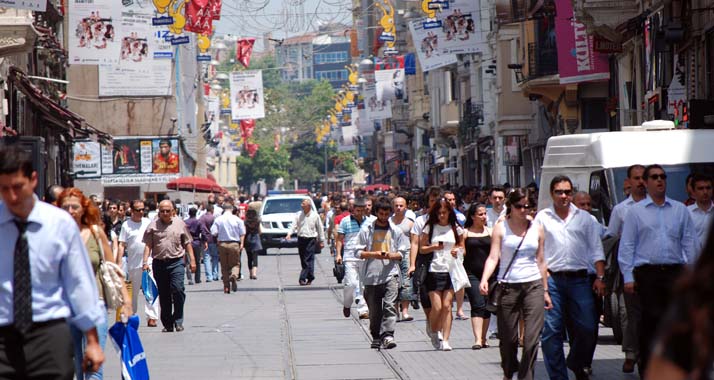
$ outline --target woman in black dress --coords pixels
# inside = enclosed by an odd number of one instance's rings
[[[260,219],[257,212],[252,209],[248,209],[246,213],[245,225],[246,229],[245,247],[250,274],[250,280],[257,280],[258,255],[262,249],[262,245],[260,236],[261,230],[261,226]]]
[[[486,260],[489,255],[491,243],[491,229],[486,226],[486,206],[482,204],[472,204],[467,212],[465,225],[466,229],[463,236],[465,240],[465,254],[463,264],[472,286],[466,289],[471,309],[471,320],[475,342],[471,348],[476,350],[489,347],[487,335],[491,313],[486,310],[486,297],[480,294],[478,289]],[[494,281],[495,276],[491,276]]]

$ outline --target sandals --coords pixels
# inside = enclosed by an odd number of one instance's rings
[[[471,346],[472,350],[478,350],[482,349],[482,345],[478,344],[475,344]]]

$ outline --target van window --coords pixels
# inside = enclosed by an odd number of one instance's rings
[[[301,204],[304,199],[296,198],[290,198],[282,199],[276,198],[274,199],[267,199],[264,207],[263,214],[264,215],[279,213],[295,213],[301,211]]]
[[[685,185],[685,180],[690,173],[696,173],[714,177],[714,163],[690,163],[688,164],[666,165],[661,165],[664,169],[667,175],[667,196],[678,201],[684,202],[688,197]],[[612,169],[615,182],[612,189],[616,189],[614,198],[619,202],[627,198],[622,192],[624,181],[627,176],[627,167]]]
[[[591,213],[597,218],[599,222],[607,225],[611,214],[612,206],[612,200],[610,194],[606,172],[603,170],[592,172],[589,183],[589,193],[591,197],[591,204],[592,208]]]

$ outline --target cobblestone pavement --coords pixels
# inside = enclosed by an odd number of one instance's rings
[[[349,319],[342,317],[341,294],[342,285],[337,284],[332,274],[332,259],[326,249],[316,260],[316,279],[311,286],[298,286],[299,260],[295,249],[271,250],[268,256],[260,256],[258,279],[240,281],[238,293],[223,295],[221,282],[186,285],[185,331],[178,333],[161,333],[161,328],[147,328],[142,316],[141,336],[153,380],[260,379],[502,379],[497,341],[490,341],[493,347],[477,351],[471,350],[473,337],[469,321],[454,320],[450,342],[454,350],[450,352],[438,352],[433,349],[425,332],[424,313],[420,310],[411,311],[415,321],[398,323],[395,335],[398,345],[395,349],[378,351],[369,349],[368,320],[357,320],[355,313]],[[637,379],[637,375],[625,375],[620,370],[624,357],[608,329],[602,328],[594,362],[594,379]],[[105,379],[120,379],[119,358],[109,343],[106,350]],[[547,379],[540,353],[536,371],[536,379]],[[247,266],[243,272],[247,277]],[[468,316],[468,303],[465,309]]]

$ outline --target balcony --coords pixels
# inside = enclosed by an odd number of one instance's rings
[[[448,102],[450,103],[440,105],[440,116],[438,132],[444,136],[453,136],[458,133],[459,121],[460,119],[458,103],[454,101]]]
[[[585,24],[589,33],[596,32],[614,41],[618,41],[621,38],[619,33],[615,31],[618,26],[639,15],[641,0],[573,0],[574,16],[579,20]]]
[[[0,57],[28,52],[32,50],[37,35],[32,26],[33,18],[32,11],[23,9],[5,8],[4,13],[0,14]]]
[[[528,71],[527,80],[531,80],[550,75],[558,74],[558,67],[557,48],[553,46],[553,47],[538,46],[538,43],[533,42],[528,44]]]

